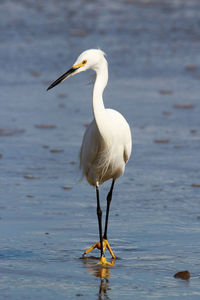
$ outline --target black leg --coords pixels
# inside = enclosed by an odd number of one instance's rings
[[[99,235],[101,250],[101,258],[103,255],[103,246],[102,231],[102,212],[100,206],[99,191],[98,185],[96,185],[96,189],[97,203],[97,215],[98,219],[99,231]]]
[[[112,194],[114,186],[115,181],[113,178],[110,190],[107,196],[107,208],[106,212],[105,227],[104,234],[103,238],[106,239],[107,239],[107,233],[108,223],[109,211],[110,205],[112,198]]]

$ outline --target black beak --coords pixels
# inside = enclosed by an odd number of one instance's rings
[[[47,91],[54,87],[63,81],[78,69],[79,68],[73,68],[72,66],[72,68],[67,71],[67,72],[62,75],[50,85],[47,89]]]

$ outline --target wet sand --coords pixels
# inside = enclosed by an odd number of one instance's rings
[[[0,242],[0,299],[7,299],[100,299],[200,299],[199,281],[200,231],[200,117],[199,97],[200,93],[200,3],[194,0],[186,1],[127,0],[113,1],[48,1],[48,5],[31,0],[19,1],[10,0],[0,2],[1,37],[0,50],[1,61],[0,158],[0,223],[1,227]],[[88,73],[72,78],[47,93],[47,86],[71,66],[82,50],[100,47],[106,52],[109,65],[109,83],[104,94],[105,106],[117,109],[126,117],[131,126],[133,137],[133,153],[123,177],[117,181],[111,206],[108,237],[111,245],[118,258],[114,268],[99,268],[96,264],[99,253],[95,251],[86,259],[80,259],[84,250],[98,239],[95,192],[85,181],[80,181],[78,154],[85,127],[92,119],[91,97],[92,87]],[[105,217],[106,195],[110,183],[106,183],[101,189],[101,201]],[[175,273],[186,270],[190,271],[190,280],[174,278]]]

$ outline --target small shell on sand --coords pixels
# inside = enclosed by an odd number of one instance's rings
[[[189,280],[190,278],[190,272],[187,270],[183,271],[181,271],[177,272],[174,276],[174,278],[179,278],[183,280]]]

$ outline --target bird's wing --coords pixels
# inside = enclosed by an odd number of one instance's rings
[[[123,159],[126,164],[129,159],[131,154],[132,146],[132,142],[131,131],[129,125],[125,119],[118,111],[111,109],[106,109],[109,115],[109,117],[113,126],[114,137],[115,135],[117,140],[118,141],[116,141],[118,145],[121,141],[121,144],[123,148]],[[117,128],[117,132],[116,130]]]
[[[129,143],[125,145],[124,148],[123,158],[125,163],[127,163],[130,157],[131,153],[131,149],[132,147],[130,146],[133,146]]]
[[[100,150],[100,145],[99,143],[100,139],[100,135],[96,125],[95,121],[92,121],[86,130],[83,138],[82,145],[80,151],[80,169],[82,169],[83,173],[83,175],[87,175],[90,168],[96,158],[97,157]]]

